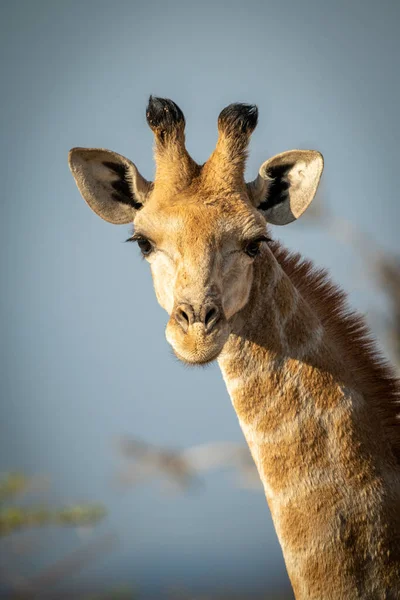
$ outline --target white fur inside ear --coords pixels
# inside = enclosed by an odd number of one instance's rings
[[[292,170],[289,173],[287,178],[290,184],[292,190],[300,189],[298,188],[302,185],[305,176],[305,172],[307,168],[306,164],[302,161],[294,166]]]
[[[322,157],[315,151],[315,157],[307,161],[299,160],[288,173],[290,204],[291,211],[295,219],[299,218],[307,208],[314,198],[318,186],[322,171]]]

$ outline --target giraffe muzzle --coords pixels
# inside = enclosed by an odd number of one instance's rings
[[[176,307],[173,315],[176,321],[183,331],[186,334],[192,326],[196,324],[202,325],[206,334],[211,333],[221,320],[222,316],[222,310],[216,303],[207,303],[200,307],[195,308],[195,307],[187,303],[182,303]]]

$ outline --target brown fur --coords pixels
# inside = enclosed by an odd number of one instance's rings
[[[274,242],[271,248],[278,262],[293,284],[303,296],[318,316],[329,337],[346,359],[357,383],[357,387],[371,407],[371,420],[377,415],[383,424],[397,460],[400,465],[400,388],[399,381],[392,366],[382,356],[363,317],[357,313],[349,309],[345,292],[332,283],[326,270],[316,268],[310,260],[304,260],[299,253],[291,253],[279,244]]]

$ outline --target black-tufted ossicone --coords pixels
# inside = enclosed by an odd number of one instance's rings
[[[172,100],[150,96],[148,105],[146,111],[146,115],[147,121],[151,129],[158,135],[171,133],[177,129],[178,125],[180,130],[185,124],[184,116],[181,110]]]
[[[219,129],[229,134],[246,134],[248,135],[252,133],[257,125],[258,119],[258,109],[256,105],[253,105],[241,103],[234,103],[223,109],[220,114],[218,120]]]

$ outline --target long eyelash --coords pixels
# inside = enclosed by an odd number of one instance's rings
[[[136,234],[133,234],[133,235],[126,239],[125,242],[136,242],[140,240],[140,239],[144,239],[143,237]]]
[[[272,239],[267,237],[268,236],[260,236],[260,237],[254,240],[254,242],[264,242],[268,243],[273,241]]]
[[[273,242],[273,239],[266,236],[261,236],[257,238],[252,240],[249,240],[249,242],[254,242],[259,243],[264,242],[268,243]]]
[[[125,240],[125,242],[132,242],[149,241],[152,245],[152,242],[143,236],[137,233],[134,233],[134,234]],[[141,259],[144,260],[146,259],[146,255],[141,252],[139,254]]]

